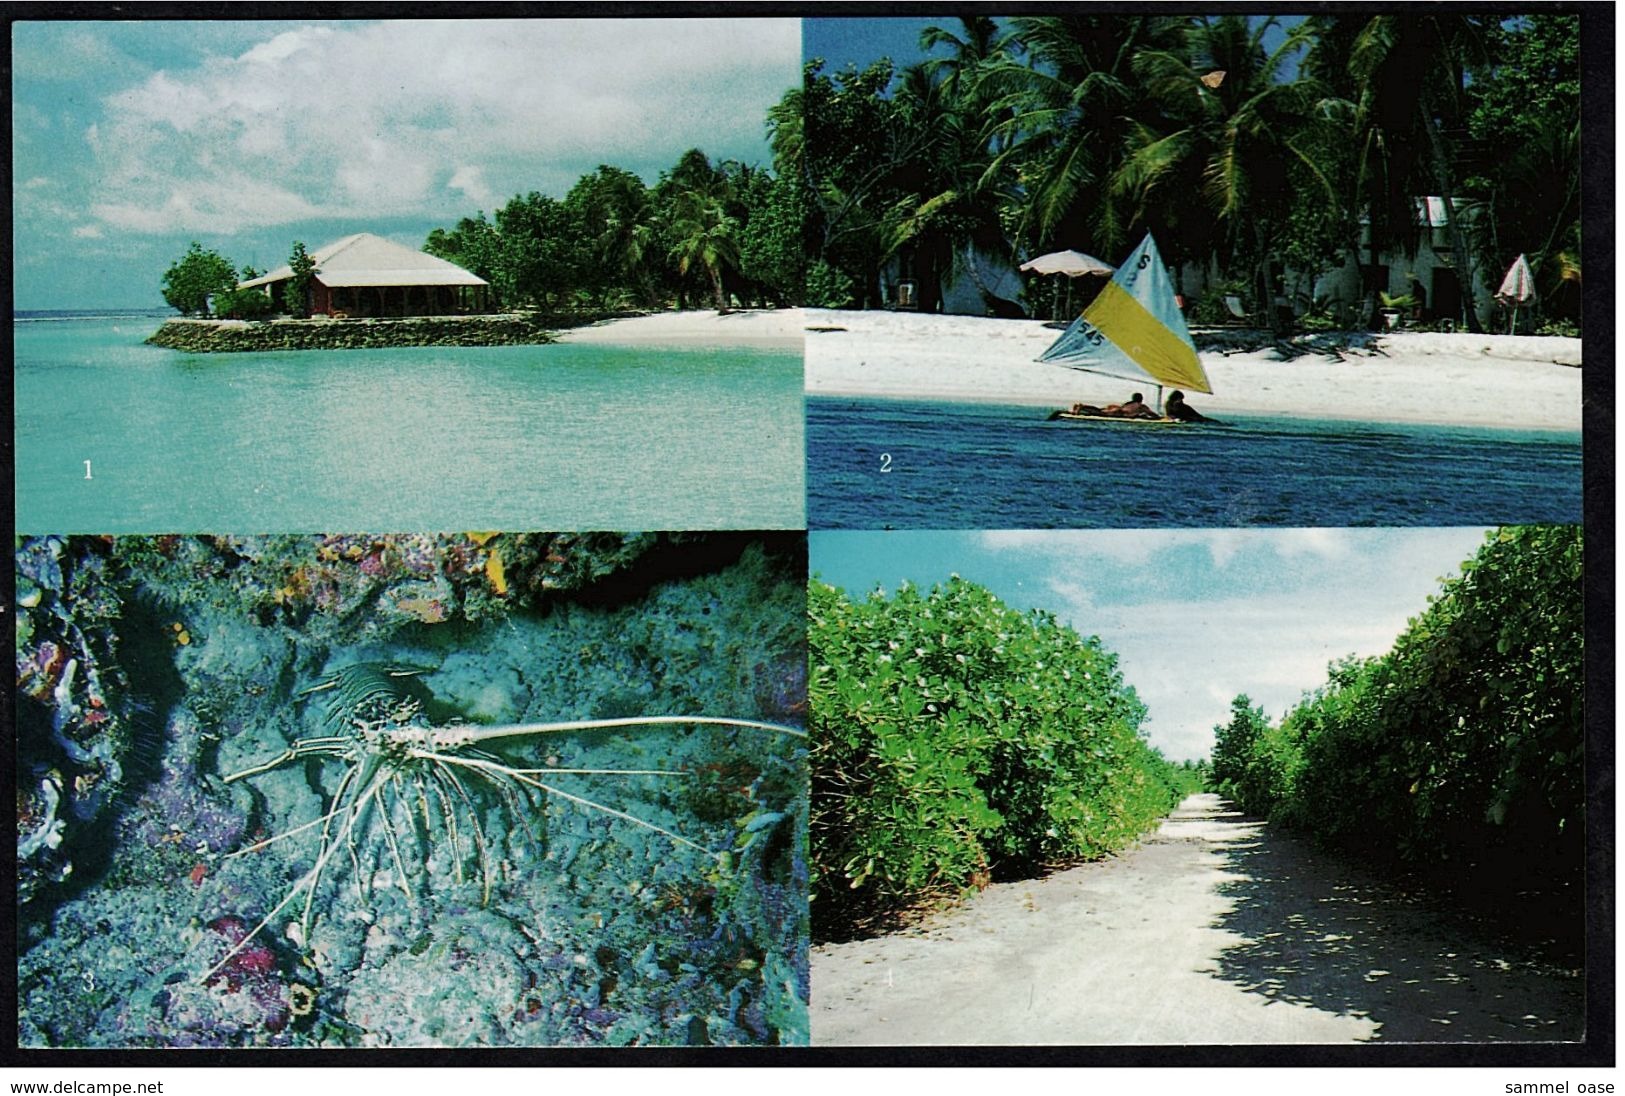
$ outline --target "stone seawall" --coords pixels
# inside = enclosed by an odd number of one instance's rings
[[[264,322],[229,320],[178,319],[166,321],[146,342],[152,345],[195,353],[384,348],[419,346],[490,346],[553,343],[555,325],[544,323],[545,318],[514,314],[486,316],[424,317],[376,320],[280,320]]]

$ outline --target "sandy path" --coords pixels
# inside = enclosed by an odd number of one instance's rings
[[[1582,982],[1578,977],[1462,940],[1436,921],[1434,911],[1274,830],[1240,818],[1214,795],[1188,798],[1151,838],[1119,858],[1020,883],[997,885],[912,933],[814,949],[812,964],[814,1045],[1004,1044],[1230,1044],[1383,1041],[1498,1041],[1575,1039],[1581,1035]]]

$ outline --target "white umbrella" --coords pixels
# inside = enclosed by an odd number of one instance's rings
[[[1116,270],[1111,265],[1084,253],[1073,250],[1067,250],[1042,255],[1020,266],[1020,270],[1036,272],[1041,275],[1064,274],[1070,279],[1087,275],[1111,276]],[[1070,314],[1070,280],[1067,285],[1066,303],[1062,314]]]
[[[1116,270],[1113,266],[1091,256],[1074,250],[1067,250],[1042,255],[1020,266],[1020,270],[1037,272],[1041,275],[1062,274],[1073,278],[1089,274],[1111,275]]]
[[[1509,334],[1515,331],[1517,312],[1519,305],[1533,297],[1535,292],[1532,272],[1524,254],[1520,254],[1509,269],[1496,294],[1496,299],[1512,307],[1512,318]]]

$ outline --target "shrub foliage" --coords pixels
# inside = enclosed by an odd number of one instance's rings
[[[212,249],[206,249],[192,240],[186,253],[166,270],[162,280],[162,293],[166,303],[187,315],[208,316],[210,295],[231,291],[237,285],[236,272],[230,261]]]
[[[1024,613],[1009,608],[985,589],[957,577],[925,594],[906,584],[893,597],[854,602],[838,589],[814,580],[809,594],[810,714],[813,741],[812,883],[814,934],[825,940],[851,935],[869,918],[1051,863],[1099,856],[1121,847],[1154,824],[1195,781],[1196,770],[1173,767],[1145,742],[1139,730],[1147,711],[1119,674],[1114,654],[1040,611]]]
[[[290,256],[289,264],[292,274],[282,286],[282,305],[288,314],[297,318],[307,318],[310,314],[309,286],[319,271],[314,258],[309,254],[303,241],[295,241]]]
[[[216,294],[214,298],[215,314],[221,318],[259,320],[269,317],[276,311],[276,305],[268,294],[257,288],[236,288]]]
[[[1211,778],[1249,812],[1267,814],[1348,850],[1445,870],[1475,886],[1514,879],[1522,889],[1577,887],[1583,865],[1583,672],[1582,535],[1578,526],[1500,528],[1410,623],[1387,655],[1333,664],[1326,685],[1306,697],[1273,729],[1239,696],[1231,725],[1219,729]]]
[[[1297,773],[1301,757],[1294,728],[1287,724],[1271,726],[1262,707],[1252,707],[1249,697],[1242,693],[1232,701],[1232,718],[1229,724],[1215,729],[1211,779],[1219,791],[1249,813],[1267,815],[1285,795]]]

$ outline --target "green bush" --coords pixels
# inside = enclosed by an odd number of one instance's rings
[[[1250,303],[1253,293],[1244,282],[1237,280],[1225,280],[1212,285],[1199,294],[1192,303],[1187,314],[1188,322],[1201,325],[1222,325],[1236,322],[1237,318],[1231,313],[1226,303],[1226,297],[1233,296],[1239,297],[1245,308],[1252,312]]]
[[[196,241],[192,241],[185,255],[170,266],[163,276],[161,288],[166,303],[187,315],[208,315],[208,301],[211,296],[231,291],[237,284],[236,272],[230,260],[211,249],[205,249]]]
[[[1279,817],[1351,850],[1423,864],[1478,865],[1482,875],[1515,878],[1529,887],[1577,885],[1583,871],[1583,672],[1582,533],[1574,526],[1497,529],[1382,657],[1335,664],[1327,686],[1306,698],[1284,721],[1301,747],[1301,762]]]
[[[281,286],[282,309],[295,318],[309,318],[309,288],[318,270],[315,260],[311,257],[302,241],[294,241],[289,263],[292,274]]]
[[[1181,796],[1177,771],[1139,736],[1146,709],[1121,679],[1114,655],[1042,612],[1022,613],[1007,607],[985,589],[956,577],[925,595],[907,584],[894,596],[853,603],[839,590],[815,581],[809,593],[810,714],[813,749],[812,885],[815,934],[826,939],[849,935],[867,917],[983,885],[996,875],[1029,872],[1050,863],[1099,856],[1120,848],[1152,826]]]
[[[1232,719],[1228,725],[1215,728],[1211,786],[1250,814],[1269,817],[1289,794],[1301,763],[1298,729],[1289,722],[1275,727],[1269,723],[1262,708],[1251,707],[1250,699],[1244,694],[1232,700]]]
[[[217,294],[213,299],[215,315],[222,318],[249,320],[263,320],[276,312],[276,305],[266,293],[256,288],[230,290]]]
[[[841,309],[853,307],[856,295],[856,283],[848,274],[823,261],[816,261],[808,267],[805,277],[805,295],[807,307]]]
[[[1347,330],[1355,325],[1355,306],[1330,297],[1322,296],[1309,301],[1303,312],[1295,318],[1298,328],[1307,333],[1320,333]]]

